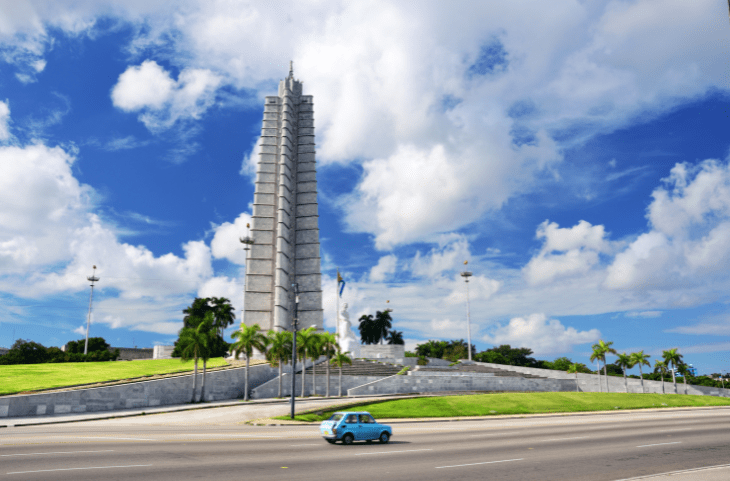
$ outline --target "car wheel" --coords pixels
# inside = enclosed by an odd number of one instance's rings
[[[389,441],[390,435],[386,432],[382,432],[379,438],[380,443],[385,444],[387,444]]]
[[[366,444],[371,444],[372,442],[372,440],[366,440]]]
[[[330,444],[335,444],[336,441],[332,439],[326,439],[326,441]]]
[[[350,445],[352,444],[354,440],[354,436],[352,434],[348,433],[343,436],[342,440],[344,445]]]

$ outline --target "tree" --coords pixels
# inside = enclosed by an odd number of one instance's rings
[[[232,325],[235,320],[235,312],[230,300],[224,297],[216,298],[212,297],[209,302],[212,306],[215,319],[213,325],[216,330],[218,336],[222,338],[224,329]]]
[[[376,311],[376,314],[373,327],[375,339],[374,340],[377,345],[378,341],[382,345],[384,340],[387,338],[388,333],[392,326],[392,318],[390,314],[391,310],[386,308],[384,311]]]
[[[509,361],[501,353],[494,351],[489,350],[478,353],[474,358],[475,361],[482,362],[497,364],[508,365]]]
[[[631,359],[634,366],[638,366],[640,370],[641,383],[642,387],[642,393],[645,393],[644,386],[644,378],[642,368],[643,365],[650,367],[652,367],[648,360],[651,356],[647,354],[644,354],[643,349],[642,351],[636,352],[630,354]]]
[[[683,356],[678,353],[678,348],[672,348],[674,349],[665,350],[662,354],[664,361],[667,365],[672,367],[671,371],[675,392],[676,395],[678,393],[677,388],[675,371],[677,367],[682,361]]]
[[[687,366],[684,362],[680,362],[677,367],[677,373],[678,371],[681,375],[682,374],[685,387],[685,395],[689,394],[688,393],[687,378],[690,374],[689,366]]]
[[[260,331],[260,326],[256,324],[249,326],[242,324],[240,330],[235,331],[231,336],[236,340],[231,346],[233,350],[235,358],[238,359],[239,354],[243,353],[246,359],[245,372],[244,395],[244,401],[248,401],[249,397],[249,369],[250,359],[253,354],[254,349],[259,351],[265,354],[268,343],[268,339]]]
[[[447,347],[443,350],[442,358],[455,362],[460,359],[464,359],[468,358],[467,343],[464,339],[450,341]],[[471,346],[472,352],[472,358],[475,354],[475,349],[474,345]]]
[[[665,380],[665,376],[668,367],[666,363],[667,362],[656,360],[654,366],[654,371],[655,373],[659,373],[661,375],[662,387],[662,394],[665,394],[665,389],[664,384]]]
[[[391,330],[388,335],[387,340],[389,345],[404,345],[403,333],[399,331],[393,330]]]
[[[194,370],[192,395],[191,402],[195,402],[195,394],[197,386],[198,359],[203,356],[207,352],[210,337],[208,332],[211,326],[206,322],[202,322],[195,328],[189,327],[185,327],[181,330],[179,339],[178,339],[181,351],[181,361],[185,362],[193,359],[195,364]]]
[[[611,347],[614,342],[604,342],[603,340],[599,340],[599,342],[593,345],[594,351],[595,353],[596,347],[602,353],[600,358],[598,359],[603,361],[604,365],[604,376],[606,379],[606,392],[609,393],[609,385],[607,369],[606,364],[606,355],[610,353],[613,354],[617,354],[616,350]]]
[[[600,379],[600,360],[605,358],[605,354],[597,344],[592,347],[593,350],[590,359],[591,362],[598,361],[598,368],[596,372],[598,377],[599,392],[602,392],[602,385]]]
[[[287,360],[291,358],[292,344],[292,336],[290,332],[286,331],[276,332],[272,330],[268,332],[269,344],[269,348],[266,354],[267,359],[272,367],[279,367],[278,397],[282,398],[282,384],[283,364],[288,364]]]
[[[308,358],[308,352],[311,351],[314,342],[315,328],[311,327],[301,331],[297,335],[297,354],[302,360],[302,378],[301,397],[305,397],[305,381],[306,361]]]
[[[580,366],[576,363],[572,363],[565,372],[570,373],[575,373],[576,385],[576,392],[579,392],[578,381],[578,377],[577,375],[580,370]]]
[[[201,355],[203,362],[203,373],[201,391],[200,402],[204,402],[204,397],[206,377],[207,360],[210,360],[210,349],[214,335],[210,327],[214,321],[214,316],[212,312],[207,313],[203,323],[198,328],[205,329],[206,341],[206,347],[202,350]]]
[[[322,355],[327,356],[326,369],[327,382],[326,385],[326,397],[330,397],[330,361],[333,356],[336,355],[340,348],[336,338],[334,334],[325,331],[321,336],[322,343],[321,348]]]
[[[313,379],[313,384],[312,395],[316,395],[316,362],[322,354],[321,355],[322,345],[322,341],[321,334],[314,332],[311,336],[311,342],[309,346],[309,357],[312,361]]]
[[[374,344],[375,334],[375,321],[372,315],[368,314],[369,315],[362,315],[359,320],[359,324],[358,329],[360,333],[361,337],[361,343],[367,345]]]
[[[110,349],[110,345],[106,342],[104,338],[100,337],[93,337],[89,338],[88,349],[87,353],[102,351],[107,351]],[[66,352],[70,353],[74,353],[83,354],[84,352],[85,339],[81,339],[77,341],[69,341],[66,345]]]
[[[41,344],[29,340],[17,339],[6,354],[2,356],[3,364],[32,364],[43,363],[47,361],[49,357],[46,347]]]
[[[449,343],[445,341],[430,340],[426,342],[418,345],[417,344],[415,351],[418,356],[436,358],[440,359],[443,358],[444,352],[449,345]]]
[[[482,352],[494,352],[499,354],[507,361],[504,364],[516,366],[533,367],[537,367],[538,361],[530,356],[534,353],[530,348],[512,348],[509,344],[491,348]],[[485,361],[488,362],[496,362],[494,361]]]
[[[211,357],[222,357],[226,355],[230,346],[223,338],[223,329],[233,323],[235,315],[228,299],[224,298],[195,298],[192,305],[182,311],[185,315],[183,319],[183,327],[187,327],[196,328],[205,319],[207,312],[212,312],[214,317],[210,329],[214,330],[215,336],[211,338],[210,351]],[[172,356],[175,357],[180,356],[180,350],[176,341]]]
[[[352,365],[352,359],[346,354],[349,354],[349,351],[342,353],[339,349],[337,353],[330,361],[330,363],[339,367],[339,385],[338,396],[342,398],[342,368],[343,364],[348,364]]]
[[[625,390],[628,394],[628,386],[627,382],[626,369],[629,369],[633,367],[633,363],[631,355],[626,354],[626,352],[621,353],[616,355],[618,358],[615,364],[622,368],[625,384]]]
[[[573,363],[572,360],[566,357],[560,357],[555,359],[552,363],[552,369],[562,371],[567,371]]]

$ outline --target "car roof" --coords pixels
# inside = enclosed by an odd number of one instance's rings
[[[365,411],[339,411],[332,414],[340,414],[344,415],[353,414],[366,414],[370,415],[370,413]]]

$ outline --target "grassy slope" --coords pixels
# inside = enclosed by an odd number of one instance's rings
[[[162,374],[191,371],[194,369],[194,361],[182,362],[178,359],[160,359],[123,362],[50,363],[26,365],[0,365],[0,395],[83,384],[120,380]],[[228,364],[222,357],[208,360],[207,367],[213,367],[224,366]],[[202,370],[202,361],[199,361],[199,370]]]
[[[502,393],[456,396],[428,397],[386,401],[352,407],[348,409],[369,411],[375,418],[406,418],[484,416],[506,414],[525,414],[594,411],[669,407],[712,406],[730,405],[730,399],[709,396],[611,393],[562,393]],[[327,411],[319,415],[312,413],[296,416],[298,420],[315,422],[327,419],[333,411]]]

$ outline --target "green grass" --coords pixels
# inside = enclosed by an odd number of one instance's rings
[[[192,371],[194,367],[194,361],[182,362],[178,359],[160,359],[120,362],[51,363],[24,365],[0,365],[0,395],[77,385],[127,379],[162,374]],[[222,358],[216,358],[208,360],[207,367],[213,367],[226,366],[227,362]],[[199,370],[202,370],[202,361],[199,361]]]
[[[427,397],[392,400],[360,405],[349,404],[347,409],[368,411],[376,418],[466,417],[511,414],[524,414],[601,411],[621,409],[632,409],[701,406],[719,406],[730,405],[730,399],[711,396],[608,393],[562,393],[502,393],[456,396]],[[296,416],[297,420],[315,422],[327,419],[339,409],[307,413]],[[277,419],[289,419],[285,416]]]

